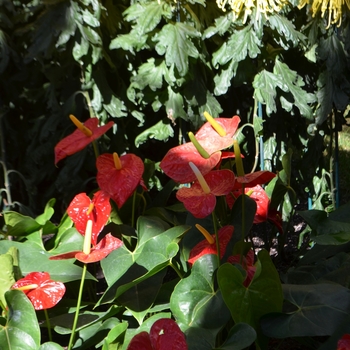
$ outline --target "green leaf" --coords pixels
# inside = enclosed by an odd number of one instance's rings
[[[165,55],[165,61],[168,66],[175,65],[181,77],[187,74],[189,67],[189,57],[197,58],[199,53],[197,49],[190,38],[199,37],[200,33],[192,27],[184,23],[177,22],[174,24],[166,24],[161,30],[161,31],[154,36],[153,41],[157,42],[155,49],[159,55]]]
[[[215,90],[214,91],[215,95],[222,95],[226,93],[227,91],[231,86],[231,81],[233,77],[236,73],[236,71],[238,67],[238,62],[233,60],[231,60],[230,64],[229,64],[227,69],[222,69],[220,73],[214,77],[215,86]]]
[[[120,35],[112,40],[109,47],[110,50],[121,48],[125,51],[128,51],[134,54],[136,49],[136,52],[140,51],[140,50],[149,47],[146,43],[147,39],[147,35],[140,35],[140,34],[137,30],[132,30],[127,34]]]
[[[183,331],[191,327],[205,328],[214,334],[229,320],[229,313],[222,298],[220,289],[216,290],[214,284],[214,272],[217,267],[217,258],[215,254],[206,254],[195,262],[191,270],[191,274],[187,277],[181,280],[176,286],[171,296],[170,303],[171,310],[178,324]],[[208,317],[208,314],[215,315],[215,317]]]
[[[128,22],[136,21],[136,27],[140,34],[145,34],[151,31],[158,25],[161,20],[163,15],[170,18],[171,14],[171,7],[166,3],[161,5],[157,2],[151,2],[142,4],[138,3],[132,5],[124,12],[125,18]]]
[[[38,271],[44,271],[49,273],[52,279],[66,283],[67,282],[81,279],[82,268],[73,264],[75,259],[63,260],[49,260],[50,254],[43,249],[43,248],[32,242],[28,241],[22,243],[13,241],[0,241],[0,254],[6,253],[10,247],[16,247],[19,252],[19,267],[24,276],[31,272]],[[87,279],[95,279],[89,272],[87,275]]]
[[[286,174],[287,180],[286,182],[288,186],[290,186],[291,176],[292,167],[291,169],[292,156],[293,152],[291,148],[289,148],[287,152],[282,157],[282,165],[284,170]]]
[[[39,350],[63,350],[63,347],[56,343],[52,342],[45,342],[47,343],[43,343],[40,347]]]
[[[275,314],[265,317],[262,321],[262,327],[264,334],[270,337],[277,338],[302,337],[305,336],[326,336],[331,335],[342,322],[343,320],[347,318],[350,311],[350,290],[337,284],[318,283],[313,285],[293,285],[287,284],[283,286],[284,297],[293,307],[288,309],[287,313]]]
[[[252,327],[247,324],[243,323],[236,323],[230,330],[228,334],[224,343],[219,347],[214,350],[229,350],[233,349],[238,350],[243,350],[249,347],[256,339],[256,332]]]
[[[248,287],[243,286],[243,282],[245,278],[237,267],[227,263],[221,266],[218,271],[218,283],[224,299],[231,313],[233,319],[236,323],[243,322],[249,324],[257,331],[258,337],[258,341],[261,343],[265,341],[260,330],[259,322],[262,316],[272,312],[280,312],[282,309],[283,296],[282,289],[278,273],[275,268],[267,251],[261,250],[258,254],[258,261],[256,265],[257,268],[252,281]]]
[[[187,114],[183,108],[184,104],[184,100],[181,94],[173,90],[169,84],[167,91],[168,89],[168,101],[166,101],[165,105],[167,113],[173,114],[172,115],[174,119],[175,119],[179,117],[183,118],[184,120],[188,120]]]
[[[132,77],[132,82],[137,83],[138,88],[141,90],[148,86],[154,91],[163,87],[163,78],[169,85],[173,85],[175,78],[172,65],[169,70],[164,61],[159,59],[155,60],[154,58],[149,58],[147,62],[141,65],[138,70],[138,74],[134,77]]]
[[[313,112],[309,104],[315,102],[315,97],[313,94],[309,93],[301,88],[305,85],[301,76],[299,76],[296,72],[292,70],[285,64],[276,59],[274,69],[274,74],[278,75],[281,79],[286,85],[289,92],[293,95],[294,99],[294,104],[299,108],[301,115],[309,119],[313,119]]]
[[[28,216],[23,215],[19,213],[10,211],[5,211],[4,216],[5,222],[8,227],[7,232],[9,235],[16,236],[24,236],[39,230],[43,226],[34,219]]]
[[[155,139],[160,141],[164,141],[166,142],[169,138],[174,136],[174,130],[168,120],[165,124],[163,120],[160,120],[158,123],[140,133],[135,139],[135,143],[136,147],[138,147],[145,142],[150,139]]]
[[[87,55],[89,48],[89,42],[82,37],[80,41],[80,44],[77,40],[75,41],[72,53],[73,56],[76,61],[79,61],[81,57]]]
[[[312,229],[312,240],[319,244],[326,245],[333,245],[342,244],[346,243],[350,241],[350,221],[348,213],[350,205],[350,203],[348,203],[342,206],[341,206],[334,211],[328,215],[325,211],[319,210],[311,210],[299,212],[299,215],[301,215],[309,225]]]
[[[47,221],[49,221],[54,213],[53,205],[54,207],[56,200],[54,199],[50,199],[52,200],[49,200],[45,207],[44,212],[44,213],[36,217],[35,220],[41,225],[45,225]]]
[[[266,113],[269,115],[277,110],[275,101],[277,93],[275,88],[278,87],[282,90],[286,91],[287,88],[285,84],[278,75],[272,73],[265,70],[263,70],[256,75],[253,82],[253,86],[255,90],[254,93],[254,98],[259,102],[266,105]]]
[[[14,259],[18,259],[12,255],[17,253],[17,251],[12,248],[8,252],[4,254],[0,254],[0,264],[1,268],[0,273],[0,300],[2,304],[6,306],[5,294],[12,286],[16,281],[14,274]]]
[[[220,49],[213,54],[213,58],[212,61],[215,68],[218,64],[223,65],[227,63],[232,60],[236,62],[242,61],[248,56],[253,59],[257,57],[260,52],[259,46],[261,46],[261,39],[259,38],[252,25],[244,26],[243,29],[235,31],[231,36],[227,42],[224,42]]]
[[[30,350],[37,350],[40,345],[40,330],[34,308],[30,301],[22,291],[14,290],[10,290],[5,295],[5,296],[9,310],[8,317],[5,327],[0,325],[0,342],[2,350],[19,350],[23,349]]]
[[[269,16],[269,23],[271,28],[276,30],[280,36],[273,36],[274,40],[286,50],[290,49],[291,45],[289,44],[292,43],[294,47],[298,46],[301,42],[305,44],[306,40],[306,36],[296,30],[294,25],[288,18],[275,13]]]

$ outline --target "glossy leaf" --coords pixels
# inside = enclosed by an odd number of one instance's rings
[[[0,244],[0,253],[6,253],[10,247],[15,246],[19,252],[19,266],[23,275],[26,275],[34,271],[45,271],[49,273],[52,279],[66,283],[67,282],[81,279],[82,272],[82,268],[73,264],[74,260],[49,261],[51,254],[35,243],[29,242],[1,241]],[[87,275],[87,279],[95,279],[88,271]]]
[[[247,324],[243,323],[237,323],[231,328],[225,341],[222,345],[216,348],[216,350],[229,350],[233,349],[238,350],[243,350],[249,347],[256,339],[256,333],[254,329]]]
[[[217,267],[217,260],[215,255],[208,254],[203,256],[194,263],[189,276],[181,280],[176,286],[171,296],[170,303],[171,310],[177,322],[184,332],[191,327],[205,328],[215,333],[218,330],[229,320],[229,312],[223,300],[220,289],[215,290],[214,281],[214,272]],[[215,315],[216,318],[208,317],[208,314]]]
[[[39,349],[40,350],[63,350],[63,347],[56,343],[52,342],[46,342],[42,344],[41,345]]]
[[[112,154],[103,154],[96,159],[96,166],[98,171],[97,176],[97,181],[100,188],[107,193],[116,203],[119,209],[121,208],[125,202],[133,193],[138,185],[140,184],[144,170],[144,165],[142,159],[133,154],[126,154],[120,157],[121,164],[122,168],[120,170],[116,169]]]
[[[264,334],[271,337],[282,338],[298,336],[325,336],[332,335],[339,325],[347,318],[350,311],[350,292],[348,288],[332,283],[317,283],[319,284],[297,285],[287,284],[282,286],[285,300],[289,302],[292,307],[285,313],[274,314],[265,317],[262,321],[262,327]]]
[[[0,325],[0,343],[3,350],[20,349],[37,350],[40,345],[40,329],[37,321],[37,317],[33,306],[28,298],[23,292],[16,290],[13,290],[6,292],[5,296],[9,310],[8,318],[4,326]]]
[[[257,269],[251,282],[246,288],[243,284],[245,278],[239,270],[234,266],[227,263],[221,266],[218,271],[218,283],[226,304],[230,311],[233,319],[236,323],[243,322],[252,326],[257,331],[259,343],[264,343],[265,341],[260,330],[259,321],[263,315],[273,312],[278,312],[282,310],[282,304],[283,300],[282,289],[278,274],[267,251],[261,250],[258,255]]]
[[[111,206],[109,200],[109,195],[103,191],[99,191],[94,194],[92,201],[84,192],[76,195],[70,204],[67,209],[67,213],[74,223],[76,228],[81,235],[85,235],[86,226],[88,220],[92,220],[92,234],[91,243],[96,246],[98,236],[107,222],[109,218],[111,210]],[[90,210],[90,206],[94,206],[92,210]]]
[[[92,131],[92,136],[87,136],[77,128],[74,132],[63,139],[55,146],[55,165],[61,160],[68,156],[78,152],[85,148],[89,144],[101,136],[109,130],[115,123],[111,121],[105,125],[98,127],[99,122],[98,118],[89,118],[84,124],[84,126]]]
[[[24,292],[30,300],[34,306],[35,310],[43,310],[51,308],[55,306],[62,298],[66,290],[65,285],[61,282],[54,281],[50,279],[50,274],[46,272],[32,272],[27,275],[16,282],[12,287],[12,289],[17,289],[32,285],[36,285],[36,287],[30,289],[24,290]]]
[[[5,296],[5,292],[8,291],[15,282],[14,271],[14,259],[11,253],[7,252],[8,253],[2,254],[0,256],[0,264],[1,268],[0,273],[0,300],[2,303],[2,305],[6,305]]]

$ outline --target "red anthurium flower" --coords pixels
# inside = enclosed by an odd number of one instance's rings
[[[70,117],[73,122],[77,127],[77,128],[74,132],[63,139],[55,146],[55,165],[61,160],[70,155],[74,154],[83,149],[89,144],[101,136],[109,130],[115,123],[111,121],[105,125],[101,126],[98,126],[99,120],[96,118],[90,118],[83,124],[76,119],[72,114]]]
[[[113,251],[119,248],[123,245],[123,242],[119,239],[113,236],[109,233],[96,245],[92,247],[90,252],[91,253],[87,254],[82,251],[74,251],[57,255],[50,257],[50,260],[61,260],[74,258],[84,263],[91,263],[99,261],[103,259]]]
[[[242,262],[240,263],[241,257],[240,255],[236,255],[228,257],[228,262],[232,264],[237,263],[235,264],[241,264],[245,271],[246,269],[247,274],[246,278],[243,284],[247,288],[253,278],[254,274],[256,270],[256,266],[254,266],[254,254],[253,250],[250,250],[247,254],[247,255],[242,257]]]
[[[338,341],[337,346],[337,350],[349,350],[350,348],[350,334],[344,334],[340,340]]]
[[[219,162],[221,158],[221,152],[216,152],[212,154],[207,159],[202,157],[192,142],[189,142],[170,149],[160,163],[160,167],[164,172],[167,175],[176,182],[181,183],[188,183],[194,181],[196,177],[195,176],[188,164],[190,162],[194,163],[201,172],[204,175],[214,168]]]
[[[112,199],[116,202],[118,208],[121,208],[126,201],[132,194],[139,184],[143,185],[142,177],[144,170],[144,165],[142,159],[133,154],[126,154],[119,157],[116,152],[113,154],[103,154],[97,158],[96,165],[98,171],[97,176],[97,182],[100,188],[109,194]]]
[[[156,321],[152,326],[150,330],[150,334],[144,331],[134,336],[128,346],[127,350],[188,350],[185,337],[183,333],[175,321],[171,319],[164,318]]]
[[[74,223],[76,228],[80,234],[85,235],[85,231],[88,220],[92,220],[92,234],[91,243],[96,246],[98,235],[102,230],[106,223],[110,215],[111,210],[111,206],[109,201],[110,197],[105,191],[99,191],[94,194],[92,201],[85,193],[81,193],[75,196],[67,209],[67,213]]]
[[[225,135],[221,136],[213,127],[211,123],[207,122],[201,127],[195,135],[195,137],[200,144],[209,155],[209,158],[204,158],[198,151],[192,142],[189,142],[170,149],[164,157],[160,164],[160,166],[164,173],[177,182],[182,183],[188,183],[195,180],[194,174],[190,170],[188,163],[193,162],[204,176],[218,164],[221,158],[221,152],[218,151],[232,146],[232,138],[236,131],[240,120],[239,116],[235,116],[232,118],[216,118],[215,121],[220,127]]]
[[[238,128],[240,122],[240,118],[237,116],[230,118],[214,118],[215,122],[221,126],[224,131],[225,135],[221,136],[215,129],[210,122],[206,122],[198,131],[195,135],[196,139],[200,142],[204,149],[210,154],[219,150],[225,149],[232,146],[232,139]]]
[[[254,222],[256,224],[268,221],[266,220],[273,222],[277,227],[281,233],[283,232],[282,223],[282,217],[281,213],[274,209],[269,209],[270,200],[265,191],[260,185],[257,185],[253,187],[246,187],[244,190],[246,194],[256,202],[257,206],[256,215],[255,213]],[[236,198],[242,194],[242,188],[235,190],[231,193],[226,196],[226,200],[229,208],[232,208]]]
[[[246,174],[243,176],[236,176],[236,181],[234,189],[241,189],[243,184],[246,187],[253,187],[260,184],[260,185],[263,184],[267,183],[271,180],[277,175],[269,171],[257,171],[252,173]]]
[[[203,176],[204,182],[204,187],[203,185],[202,180],[198,180],[193,183],[191,187],[182,187],[177,191],[176,196],[179,201],[183,202],[186,209],[196,218],[203,218],[212,213],[216,205],[216,196],[220,196],[228,194],[233,189],[235,178],[234,173],[230,170],[225,169],[223,170],[214,170]]]
[[[66,290],[65,286],[62,282],[54,281],[50,279],[50,274],[46,272],[31,272],[25,277],[17,281],[12,287],[12,289],[18,289],[23,291],[27,296],[30,300],[36,310],[42,310],[54,307],[62,298]]]
[[[208,254],[217,254],[216,242],[215,234],[213,234],[211,243],[206,239],[198,243],[190,252],[188,263],[191,265],[202,256]],[[233,234],[234,226],[228,225],[223,227],[218,231],[220,250],[220,259],[225,255],[226,247],[230,240]]]

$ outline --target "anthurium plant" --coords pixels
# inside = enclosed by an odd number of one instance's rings
[[[350,326],[350,234],[349,203],[337,207],[333,146],[349,112],[350,58],[349,1],[293,0],[105,0],[1,0],[0,13],[0,349],[51,350],[61,349],[144,350],[315,349],[345,349],[349,346]]]
[[[347,255],[328,255],[325,264],[334,271],[331,277],[323,274],[321,266],[312,266],[314,248],[299,261],[301,265],[281,275],[266,249],[257,248],[251,238],[253,225],[271,225],[281,237],[284,233],[282,215],[276,202],[282,189],[283,178],[265,169],[247,173],[238,140],[240,117],[214,118],[206,112],[204,116],[208,121],[184,144],[170,148],[160,163],[160,168],[169,178],[172,196],[164,189],[156,195],[165,197],[159,207],[146,186],[145,162],[135,154],[99,153],[98,137],[114,123],[99,127],[91,119],[58,143],[54,150],[56,164],[75,153],[79,155],[84,147],[93,147],[96,157],[96,188],[90,193],[76,193],[59,222],[52,222],[55,200],[50,200],[42,214],[34,218],[10,211],[3,212],[7,227],[6,236],[0,243],[1,280],[0,299],[1,308],[0,343],[3,349],[104,349],[147,350],[268,349],[271,340],[299,337],[330,336],[330,341],[342,350],[348,340],[348,324],[350,308],[350,294],[347,287],[335,282],[341,278],[331,259],[347,262]],[[313,230],[311,237],[320,245],[331,244],[336,246],[349,240],[345,231],[344,208],[330,217],[336,224],[332,225],[322,211],[302,214]],[[309,280],[309,275],[320,281],[317,285],[300,284],[299,275]],[[321,228],[314,226],[321,218],[324,222]],[[332,319],[332,327],[326,326],[326,319]],[[290,312],[290,304],[298,307]],[[341,234],[335,227],[344,229]]]

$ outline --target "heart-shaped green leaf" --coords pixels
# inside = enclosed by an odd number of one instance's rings
[[[2,350],[24,349],[29,350],[37,350],[40,345],[40,330],[35,311],[30,301],[22,291],[15,290],[11,290],[6,292],[5,296],[9,310],[8,314],[8,318],[5,326],[0,326],[0,342]]]
[[[309,285],[293,285],[289,284],[283,285],[284,298],[293,305],[291,310],[286,313],[275,314],[268,316],[262,320],[262,327],[264,334],[271,337],[278,338],[283,338],[299,336],[327,336],[332,334],[341,323],[348,315],[350,311],[350,291],[349,289],[337,284],[318,283]]]
[[[221,328],[229,320],[229,312],[223,300],[220,290],[216,290],[214,283],[214,273],[217,267],[217,255],[209,254],[203,256],[194,263],[190,275],[179,282],[176,286],[170,300],[170,307],[176,320],[183,331],[190,327],[197,327],[209,329],[215,331]],[[215,315],[215,317],[208,317],[208,315]]]

